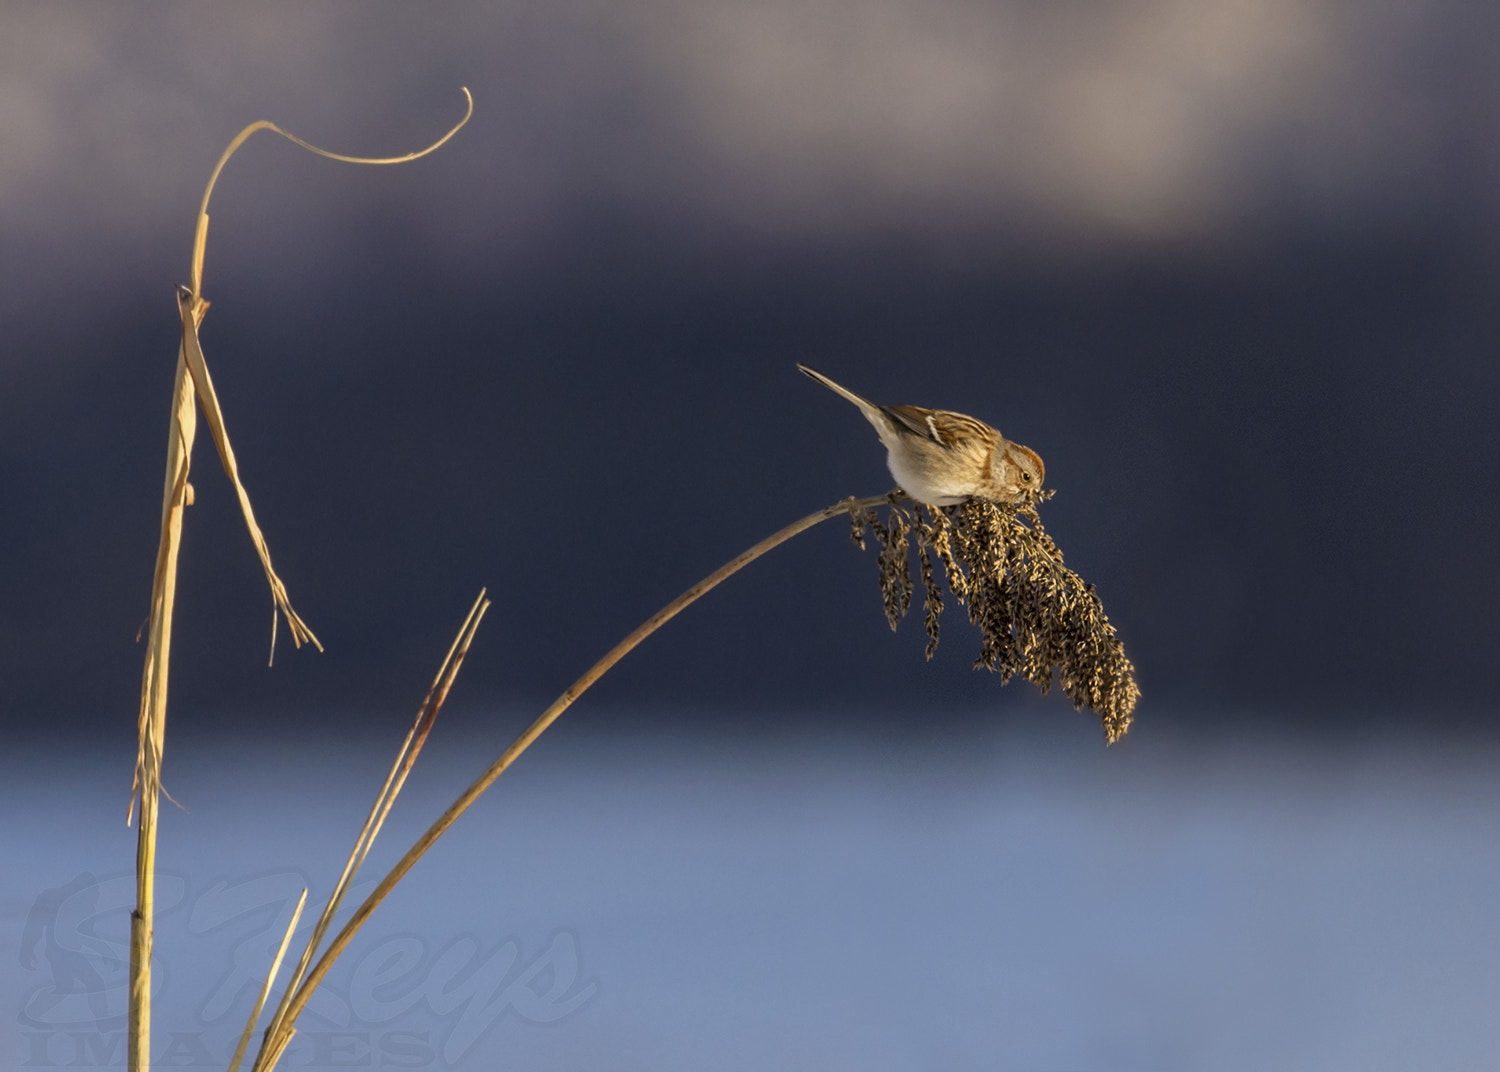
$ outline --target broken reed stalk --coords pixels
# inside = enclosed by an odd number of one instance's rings
[[[887,495],[858,500],[851,498],[808,515],[749,548],[677,597],[628,635],[563,692],[422,835],[360,905],[294,993],[290,987],[272,1029],[266,1031],[252,1072],[270,1072],[290,1042],[298,1019],[314,991],[370,916],[414,865],[453,824],[564,711],[627,654],[673,617],[739,570],[807,529],[841,514],[860,516],[868,509],[887,500]]]
[[[183,513],[194,497],[188,479],[196,426],[196,405],[202,406],[223,465],[235,487],[245,521],[270,586],[273,601],[272,654],[278,613],[286,618],[296,647],[305,642],[322,647],[292,607],[286,589],[272,567],[269,551],[243,486],[197,333],[209,304],[201,294],[210,195],[226,162],[246,139],[259,130],[270,130],[319,155],[345,162],[367,164],[396,164],[428,154],[452,137],[472,115],[472,97],[463,89],[467,104],[465,116],[439,140],[421,151],[394,158],[358,158],[332,153],[310,144],[267,121],[255,122],[240,132],[219,159],[206,186],[196,225],[188,286],[180,289],[178,300],[182,334],[174,383],[160,533],[156,558],[138,717],[138,748],[127,825],[140,805],[137,853],[137,904],[131,915],[127,1065],[131,1072],[146,1072],[150,1067],[151,976],[154,912],[154,873],[170,658],[170,646]]]

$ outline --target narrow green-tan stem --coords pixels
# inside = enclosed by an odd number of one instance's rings
[[[321,957],[286,1008],[278,1038],[268,1033],[262,1044],[262,1057],[283,1052],[299,1015],[334,963],[378,906],[414,865],[472,804],[549,728],[552,723],[602,676],[657,629],[730,576],[789,539],[826,520],[887,502],[887,494],[859,500],[850,498],[800,519],[740,554],[677,597],[633,631],[564,691],[477,779],[412,846],[358,908]],[[257,1062],[257,1068],[270,1069],[275,1062]]]

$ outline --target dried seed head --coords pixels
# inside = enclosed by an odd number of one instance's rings
[[[948,586],[982,634],[976,665],[1000,674],[1003,685],[1017,674],[1047,694],[1055,679],[1076,708],[1088,707],[1100,716],[1107,739],[1111,744],[1128,730],[1139,695],[1133,669],[1092,585],[1066,567],[1061,552],[1043,527],[1035,506],[1045,495],[1014,506],[973,499],[956,506],[925,510],[893,494],[883,525],[873,513],[855,520],[858,533],[868,525],[881,545],[877,560],[886,617],[894,629],[910,607],[913,586],[909,566],[910,535],[915,534],[924,596],[928,659],[936,649],[943,601],[932,564],[933,555],[942,563]]]
[[[875,512],[869,508],[859,507],[850,510],[851,530],[851,540],[862,551],[866,549],[865,534],[866,530],[874,527],[878,523],[878,518]]]
[[[909,609],[913,590],[909,566],[909,523],[904,512],[892,502],[885,525],[875,523],[872,528],[882,548],[877,556],[885,614],[893,632]]]

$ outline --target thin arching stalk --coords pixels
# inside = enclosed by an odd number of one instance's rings
[[[267,1031],[255,1066],[256,1072],[269,1072],[294,1033],[297,1018],[329,970],[382,901],[451,825],[587,690],[626,655],[668,621],[733,574],[791,538],[830,518],[863,510],[889,501],[886,495],[857,500],[851,498],[811,514],[773,534],[723,565],[651,616],[576,680],[477,778],[410,848],[353,914],[292,997],[280,1019],[277,1032]]]

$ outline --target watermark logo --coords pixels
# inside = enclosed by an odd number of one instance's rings
[[[357,940],[310,1000],[283,1066],[426,1067],[456,1065],[504,1021],[537,1026],[560,1022],[583,1008],[599,994],[598,981],[585,975],[577,935],[560,928],[528,950],[513,936],[490,942],[469,933],[438,942],[414,933]],[[100,879],[86,873],[36,896],[23,930],[19,964],[36,977],[17,1014],[28,1049],[21,1067],[99,1067],[123,1063],[128,985],[129,923],[136,882],[131,874]],[[235,880],[218,880],[196,890],[181,876],[158,874],[153,995],[169,991],[170,974],[161,954],[163,934],[179,926],[195,941],[183,943],[194,950],[192,994],[180,993],[165,1003],[179,1020],[165,1024],[160,1000],[153,1032],[154,1064],[222,1066],[234,1047],[306,881],[299,872],[277,871]],[[358,905],[365,891],[353,889],[346,903]],[[180,1021],[184,999],[194,1020]]]

